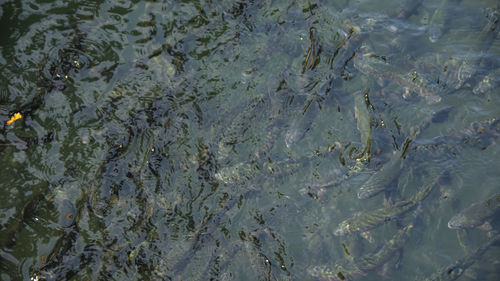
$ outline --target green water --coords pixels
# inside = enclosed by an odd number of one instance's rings
[[[355,280],[424,280],[439,271],[453,281],[449,266],[468,256],[473,262],[457,280],[499,280],[499,243],[487,244],[498,237],[499,213],[490,214],[482,228],[450,229],[447,222],[462,210],[499,193],[500,79],[500,8],[497,1],[446,0],[402,1],[51,1],[0,1],[0,132],[0,280],[342,280],[341,276]],[[334,234],[343,220],[400,204],[436,181],[429,195],[409,209],[366,230],[341,237]],[[368,266],[359,265],[370,256],[381,252],[396,234],[409,229],[409,234],[400,246]],[[376,181],[381,191],[371,198],[357,199],[360,188]],[[321,266],[332,271],[336,277],[312,273]],[[23,117],[8,126],[7,122],[18,111]],[[482,245],[489,245],[484,253],[472,255]]]

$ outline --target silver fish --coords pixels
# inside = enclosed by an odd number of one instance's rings
[[[338,228],[334,231],[334,235],[338,236],[349,235],[369,230],[389,221],[406,213],[428,196],[442,176],[438,176],[435,180],[413,196],[407,200],[401,201],[391,206],[360,214],[347,219],[340,223]]]
[[[481,227],[486,230],[492,227],[487,223],[487,220],[497,214],[500,210],[500,194],[496,194],[485,201],[479,202],[473,204],[456,215],[452,217],[448,223],[448,227],[452,229],[459,229]]]

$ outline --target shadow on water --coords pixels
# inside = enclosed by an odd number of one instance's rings
[[[396,280],[484,280],[498,280],[498,210],[498,142],[500,131],[497,93],[499,84],[499,5],[494,1],[299,1],[166,1],[5,1],[0,4],[0,25],[4,27],[0,42],[0,155],[0,174],[0,280]]]

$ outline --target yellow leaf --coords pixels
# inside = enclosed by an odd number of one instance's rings
[[[22,115],[18,112],[19,113],[15,113],[14,116],[12,116],[10,120],[7,121],[7,125],[9,125],[13,123],[13,122],[22,118]]]

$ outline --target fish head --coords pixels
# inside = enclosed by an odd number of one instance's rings
[[[368,199],[375,196],[376,195],[381,192],[385,190],[381,188],[375,188],[374,185],[368,182],[369,183],[364,183],[367,185],[360,187],[360,188],[357,194],[358,199]]]
[[[342,221],[344,222],[340,223],[338,228],[334,231],[334,235],[339,236],[343,236],[349,234],[351,231],[351,224],[347,221]]]
[[[451,229],[461,229],[466,227],[467,218],[463,215],[462,214],[458,214],[458,215],[453,216],[448,223],[448,227]]]

